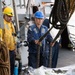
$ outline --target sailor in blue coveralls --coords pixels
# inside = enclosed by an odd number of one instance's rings
[[[47,32],[48,28],[46,26],[42,25],[44,18],[44,14],[42,12],[38,11],[34,14],[35,21],[34,19],[35,23],[35,24],[30,26],[28,30],[27,36],[27,40],[29,43],[28,50],[29,54],[28,59],[28,66],[30,66],[34,68],[36,68],[37,64],[37,45],[40,44],[41,44],[40,53],[40,63],[39,67],[43,65],[43,66],[48,67],[48,61],[49,53],[49,49],[47,45],[47,41],[51,44],[49,45],[54,45],[51,43],[53,39],[52,38],[50,34],[50,33],[40,42],[39,43],[39,38],[45,34]]]

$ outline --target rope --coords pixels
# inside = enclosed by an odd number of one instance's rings
[[[65,28],[66,25],[70,18],[74,12],[75,8],[75,0],[55,0],[55,2],[53,8],[49,17],[49,20],[50,22],[53,26],[54,27],[57,29],[61,29]],[[58,23],[59,23],[59,24],[58,25]]]
[[[0,41],[0,75],[10,75],[10,71],[9,64],[10,66],[9,61],[9,53],[7,48],[4,42]]]
[[[55,0],[54,6],[53,7],[49,18],[49,22],[53,25],[54,28],[59,29],[60,29],[58,33],[55,38],[54,38],[52,42],[54,43],[59,36],[60,34],[61,36],[61,34],[65,28],[69,19],[69,8],[66,6],[69,6],[69,4],[67,5],[65,0]],[[52,47],[50,47],[49,60],[48,68],[49,67],[53,66],[52,65]]]
[[[75,0],[71,0],[70,7],[69,11],[70,9],[70,17],[71,17],[75,9]]]
[[[49,18],[49,21],[53,26],[54,27],[57,29],[61,29],[60,30],[52,42],[55,42],[56,40],[59,36],[60,35],[61,35],[64,30],[65,29],[67,24],[75,9],[75,0],[55,0],[55,2],[52,10]],[[52,53],[51,55],[52,51],[51,53],[52,50],[50,50],[50,54],[49,57],[50,55],[49,63],[49,67],[51,67],[52,59]],[[59,23],[59,24],[58,25],[58,23]]]
[[[50,22],[53,26],[54,27],[57,29],[63,29],[67,23],[69,19],[69,14],[66,2],[65,0],[55,0],[55,2],[52,10],[50,15],[49,20]],[[59,24],[58,25],[58,23],[59,23]]]

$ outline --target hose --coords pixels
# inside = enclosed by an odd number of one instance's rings
[[[4,42],[2,41],[0,41],[0,75],[10,75],[10,70],[9,57],[9,53],[7,48]]]

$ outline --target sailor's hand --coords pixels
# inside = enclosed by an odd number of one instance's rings
[[[35,40],[35,44],[41,45],[40,44],[42,43],[38,41],[40,40]]]
[[[62,46],[60,43],[59,45],[60,49]]]
[[[52,46],[53,47],[55,43],[52,43],[51,41],[50,46]]]

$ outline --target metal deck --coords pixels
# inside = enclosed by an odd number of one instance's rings
[[[75,63],[75,51],[66,49],[60,49],[59,54],[58,62],[57,65],[57,69],[59,67],[63,67],[71,65],[74,65]]]
[[[62,47],[59,52],[58,60],[57,64],[57,68],[62,67],[69,66],[70,65],[74,65],[75,63],[75,51],[66,49],[62,49]],[[22,47],[20,51],[21,51],[22,61],[23,66],[24,65],[28,63],[28,50],[27,52],[28,48],[24,47]]]

